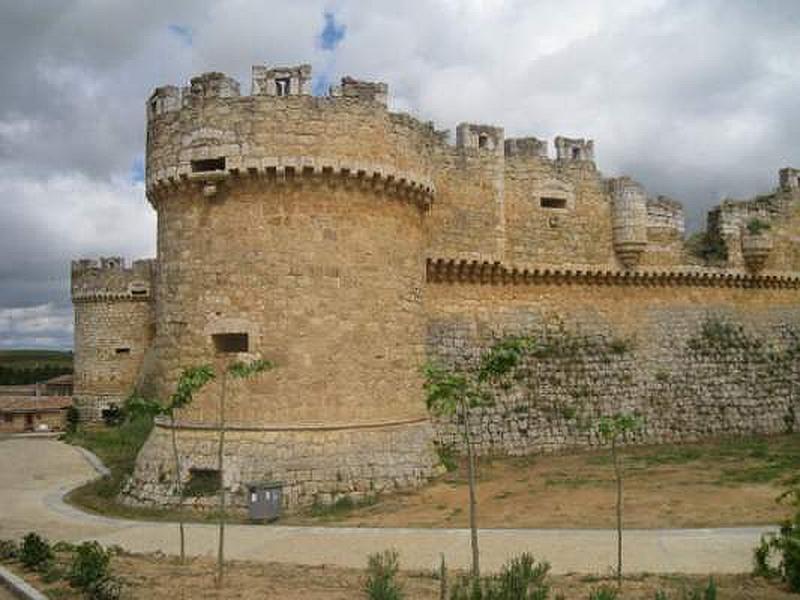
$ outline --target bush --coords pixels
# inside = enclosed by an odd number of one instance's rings
[[[115,427],[121,425],[123,422],[125,417],[123,412],[116,404],[112,404],[101,411],[102,418],[105,424],[110,427]]]
[[[133,420],[141,418],[152,418],[163,413],[163,407],[157,401],[139,396],[133,395],[126,400],[124,405],[123,412],[128,420]]]
[[[451,600],[548,600],[550,589],[546,582],[550,567],[547,562],[537,563],[530,553],[524,553],[518,557],[513,558],[504,565],[499,574],[478,579],[467,577],[460,579],[454,587],[450,596]]]
[[[45,570],[53,558],[52,550],[48,541],[37,534],[32,532],[26,535],[19,552],[19,560],[26,568],[41,571]]]
[[[589,600],[616,600],[619,598],[617,589],[612,587],[607,586],[603,586],[591,591],[589,596]]]
[[[119,600],[122,595],[123,583],[116,578],[109,576],[91,585],[86,591],[87,595],[90,600]]]
[[[17,543],[13,540],[0,540],[0,560],[11,560],[17,558],[19,553],[19,547]]]
[[[107,579],[110,561],[110,554],[96,541],[82,543],[77,549],[72,562],[68,578],[71,586],[79,589],[88,590],[99,582]]]
[[[754,549],[754,574],[768,578],[777,577],[788,584],[789,588],[794,592],[800,592],[800,489],[794,489],[781,496],[781,499],[791,498],[796,510],[794,516],[781,523],[778,534],[767,534],[762,536],[759,546]],[[779,558],[778,567],[774,568],[771,563],[775,558]]]
[[[402,588],[395,578],[399,569],[398,554],[395,550],[385,550],[384,552],[372,554],[368,556],[367,579],[365,583],[364,590],[370,600],[399,600],[403,598]]]
[[[66,417],[66,431],[69,433],[74,433],[77,429],[78,425],[80,421],[80,413],[76,406],[70,405],[67,410]]]

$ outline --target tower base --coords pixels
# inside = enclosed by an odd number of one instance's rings
[[[283,483],[284,506],[328,505],[346,497],[356,502],[382,492],[418,487],[440,472],[432,441],[433,430],[429,420],[349,427],[264,429],[226,428],[224,461],[224,481],[230,505],[245,507],[247,483],[269,480]],[[172,429],[167,423],[158,421],[138,456],[134,473],[124,487],[121,500],[128,505],[168,506],[177,504],[174,482],[175,463],[172,442]],[[178,424],[176,432],[183,485],[189,490],[196,490],[193,480],[217,476],[219,430]],[[212,488],[205,496],[187,492],[186,504],[200,507],[217,505],[217,498]]]

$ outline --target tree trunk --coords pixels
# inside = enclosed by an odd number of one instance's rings
[[[182,484],[179,454],[177,444],[176,423],[173,409],[170,413],[171,425],[171,436],[175,465],[175,486],[178,497],[178,517],[179,527],[180,549],[180,563],[185,564],[185,536],[183,516],[182,512],[183,498],[183,488]]]
[[[219,436],[218,459],[218,468],[220,481],[219,494],[219,508],[220,512],[219,519],[218,551],[217,564],[217,586],[222,588],[224,573],[224,530],[226,518],[224,473],[223,466],[225,427],[225,408],[227,376],[227,371],[223,371],[222,388],[220,399],[219,416]]]
[[[477,579],[480,575],[479,560],[478,534],[477,527],[476,502],[475,486],[476,488],[475,475],[475,458],[472,446],[471,436],[468,416],[470,416],[465,406],[462,403],[462,415],[464,422],[464,437],[467,449],[468,467],[469,509],[469,518],[471,534],[472,562],[472,576]]]
[[[613,460],[616,478],[616,514],[617,536],[617,585],[621,588],[622,576],[622,476],[620,463],[616,445],[616,437],[612,441],[612,450]]]

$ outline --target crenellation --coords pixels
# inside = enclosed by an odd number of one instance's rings
[[[482,125],[466,123],[460,123],[456,129],[456,147],[461,150],[468,150],[472,151],[476,150],[503,156],[504,152],[504,132],[503,128],[489,125]]]
[[[555,144],[557,155],[557,160],[564,161],[583,161],[592,162],[595,160],[594,151],[594,141],[590,139],[578,138],[570,138],[559,136],[555,138]]]
[[[150,119],[180,110],[182,105],[181,96],[181,91],[177,86],[171,85],[167,85],[155,89],[148,100],[147,105],[147,113],[148,119]]]
[[[312,87],[312,65],[304,64],[290,67],[268,67],[264,65],[253,65],[252,70],[252,96],[262,95],[282,97],[295,96],[311,96]]]
[[[507,158],[518,156],[544,158],[548,158],[548,142],[545,140],[541,140],[535,137],[526,137],[522,138],[510,138],[505,140],[504,152]]]
[[[203,100],[211,98],[234,98],[240,96],[240,85],[238,81],[220,72],[208,72],[201,75],[191,78],[188,90],[189,100]]]
[[[787,191],[793,191],[800,190],[800,169],[787,167],[779,170],[779,184],[781,189]]]
[[[332,86],[330,90],[330,96],[334,97],[355,98],[361,100],[377,103],[385,107],[388,102],[388,84],[381,82],[372,82],[362,81],[349,77],[342,77],[340,86]]]

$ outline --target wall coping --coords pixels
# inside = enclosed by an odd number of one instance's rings
[[[430,422],[429,416],[412,418],[352,423],[335,422],[327,423],[308,423],[288,424],[282,423],[271,425],[248,424],[236,422],[226,423],[225,431],[234,431],[290,432],[295,431],[326,431],[349,430],[378,429],[418,424]],[[176,424],[176,429],[201,430],[209,430],[218,431],[219,428],[216,423],[209,423],[196,421],[178,420]],[[167,429],[172,429],[171,421],[165,417],[156,417],[154,422],[156,426]]]
[[[629,271],[598,266],[580,266],[570,267],[548,266],[525,268],[504,265],[500,262],[459,259],[429,259],[426,265],[426,282],[435,284],[522,285],[551,284],[609,285],[656,287],[671,287],[675,286],[800,289],[800,273],[773,273],[751,274],[741,271],[727,270],[723,271],[704,268],[644,269]]]

